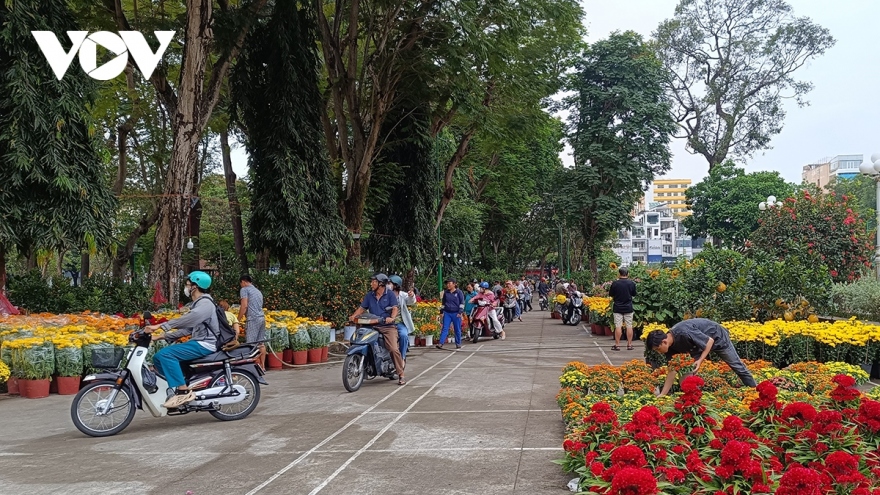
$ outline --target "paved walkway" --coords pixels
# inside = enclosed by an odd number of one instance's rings
[[[114,437],[100,439],[85,437],[74,428],[68,415],[71,397],[55,396],[38,400],[0,398],[0,494],[185,494],[189,489],[194,495],[223,494],[253,495],[308,494],[499,494],[562,495],[569,478],[552,461],[561,457],[562,421],[555,400],[560,370],[571,359],[593,364],[612,361],[616,364],[642,356],[641,350],[610,352],[610,338],[589,336],[582,327],[565,326],[545,312],[526,313],[524,323],[510,323],[507,339],[468,344],[460,351],[414,348],[409,355],[406,387],[384,379],[367,382],[357,393],[347,393],[342,386],[340,364],[271,372],[257,411],[244,421],[221,423],[204,413],[157,420],[140,410],[127,430]]]

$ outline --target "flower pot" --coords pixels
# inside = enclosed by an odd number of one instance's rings
[[[611,327],[607,326],[605,326],[603,327],[604,335],[607,336],[612,336],[614,335],[614,331]]]
[[[327,362],[329,359],[329,348],[330,347],[326,346],[321,348],[321,362]]]
[[[320,347],[315,349],[310,349],[307,351],[308,355],[308,363],[317,363],[321,362],[321,354],[322,352]]]
[[[557,312],[555,311],[551,313],[551,319],[561,320],[561,315]]]
[[[424,337],[416,337],[415,340],[415,345],[418,347],[422,347],[426,346],[425,339]]]
[[[416,338],[414,335],[410,335],[408,336],[409,342],[409,346],[411,347],[416,345]]]
[[[59,377],[61,376],[55,378],[59,395],[74,395],[78,394],[81,378],[80,376],[68,377]]]
[[[58,389],[57,376],[53,375],[53,376],[50,380],[49,394],[56,394],[58,393]]]
[[[348,326],[344,326],[344,341],[350,341],[354,334],[356,330],[356,327],[352,325]]]
[[[591,331],[594,335],[602,335],[602,332],[599,325],[595,323],[591,323],[590,325]]]
[[[425,338],[425,345],[428,346],[432,346],[433,344],[433,335],[426,335]]]
[[[292,349],[285,349],[283,352],[282,357],[284,362],[291,363],[293,358],[292,356],[293,352]]]
[[[19,379],[16,377],[10,377],[7,382],[8,395],[20,395]]]
[[[298,351],[292,351],[292,363],[296,365],[303,365],[307,364],[308,360],[308,350],[302,350]]]
[[[336,338],[336,330],[332,328],[329,330],[329,334],[330,338],[329,342],[334,342]]]
[[[49,397],[50,379],[32,380],[21,379],[19,382],[20,393],[22,397],[35,399]]]
[[[273,352],[267,353],[267,368],[277,370],[283,367],[282,361],[281,361],[283,357],[283,353]]]

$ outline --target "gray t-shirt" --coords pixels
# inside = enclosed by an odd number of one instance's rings
[[[240,289],[240,299],[248,298],[248,305],[246,315],[249,318],[264,317],[263,308],[263,295],[255,286],[249,285]]]

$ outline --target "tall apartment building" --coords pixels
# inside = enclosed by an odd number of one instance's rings
[[[854,155],[839,155],[832,157],[823,158],[811,164],[805,165],[802,170],[802,179],[805,183],[814,184],[820,188],[824,188],[828,186],[832,179],[848,179],[856,176],[860,173],[858,169],[863,160],[863,155]]]
[[[659,179],[654,181],[653,186],[653,197],[655,202],[661,203],[669,207],[675,217],[689,216],[692,212],[687,208],[686,201],[685,192],[691,185],[691,179]]]

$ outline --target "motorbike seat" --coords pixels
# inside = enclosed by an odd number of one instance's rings
[[[241,359],[247,357],[253,352],[254,346],[250,344],[244,344],[228,352],[224,351],[218,351],[203,357],[194,360],[184,361],[189,364],[199,364],[223,361],[227,359]]]

